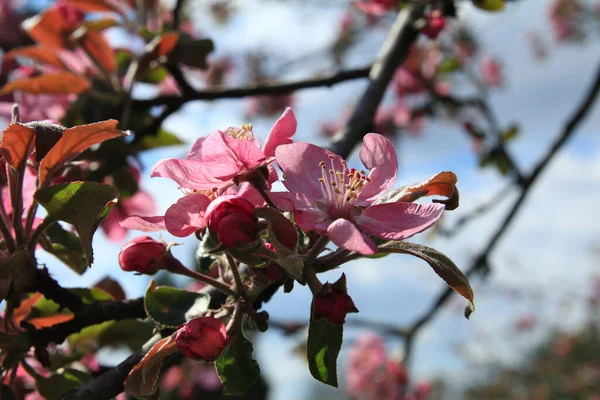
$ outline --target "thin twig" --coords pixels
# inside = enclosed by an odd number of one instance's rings
[[[173,19],[173,30],[178,30],[182,19],[182,9],[185,1],[183,0],[177,0],[172,13]]]
[[[61,395],[60,400],[103,400],[112,398],[123,392],[123,383],[126,378],[133,367],[139,363],[143,357],[161,337],[160,335],[155,335],[139,350],[135,352],[122,362],[101,375],[84,383],[84,384],[71,391]]]
[[[456,235],[461,230],[471,222],[484,215],[499,205],[506,196],[511,193],[512,183],[508,187],[504,187],[496,194],[491,197],[491,199],[472,210],[468,213],[463,215],[454,223],[452,227],[445,228],[441,228],[439,232],[440,235],[448,237]]]
[[[335,135],[330,146],[331,150],[344,158],[348,156],[364,135],[373,129],[375,114],[382,100],[389,83],[392,79],[396,70],[404,61],[408,55],[412,44],[416,39],[419,33],[415,26],[415,22],[424,17],[425,5],[421,4],[413,4],[405,7],[399,14],[369,73],[369,84],[363,95],[355,107],[351,116],[343,129]]]
[[[146,318],[146,313],[144,307],[144,298],[140,298],[133,300],[121,301],[96,302],[87,305],[71,320],[48,327],[28,332],[33,345],[44,347],[51,343],[60,344],[70,335],[78,332],[87,327],[109,321],[117,321],[125,319],[129,319]]]
[[[177,96],[173,95],[163,96],[147,100],[138,100],[134,101],[134,107],[141,109],[145,109],[157,105],[180,106],[187,102],[195,100],[210,100],[240,98],[255,96],[286,94],[297,90],[310,88],[329,87],[346,81],[365,78],[369,75],[370,67],[365,67],[361,68],[344,70],[339,71],[331,75],[319,78],[308,79],[291,82],[275,84],[260,84],[252,85],[240,88],[228,88],[198,91],[188,96]]]
[[[244,290],[244,286],[241,278],[237,263],[236,261],[230,254],[226,253],[226,255],[231,272],[234,279],[235,285],[235,290],[238,295],[242,294]]]
[[[574,133],[578,125],[583,121],[590,111],[596,100],[600,91],[600,67],[596,73],[593,83],[583,100],[569,119],[555,141],[546,154],[538,163],[531,173],[523,182],[521,193],[502,222],[491,237],[487,245],[479,254],[465,273],[468,277],[487,268],[487,259],[505,233],[524,203],[534,184],[556,154]],[[426,324],[432,319],[451,296],[454,290],[448,287],[444,289],[425,313],[413,323],[410,329],[410,333],[405,345],[407,355],[411,353],[415,335]]]

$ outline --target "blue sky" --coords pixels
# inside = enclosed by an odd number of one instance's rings
[[[461,317],[462,300],[445,308],[419,338],[414,356],[414,373],[420,378],[441,374],[457,380],[471,367],[453,351],[459,342],[465,346],[474,365],[500,359],[505,362],[515,362],[523,348],[543,332],[517,339],[519,344],[507,344],[511,321],[520,313],[535,309],[550,319],[557,309],[555,299],[542,303],[508,303],[505,298],[486,294],[495,285],[523,285],[550,291],[559,283],[584,291],[593,267],[590,251],[600,235],[595,209],[600,197],[600,109],[596,107],[576,135],[541,178],[519,216],[492,256],[494,272],[487,284],[475,284],[477,311],[469,322]],[[492,54],[502,59],[508,80],[505,88],[492,94],[491,101],[502,125],[519,122],[522,134],[509,146],[518,163],[527,169],[543,154],[581,97],[600,61],[600,43],[553,47],[549,58],[541,63],[533,60],[524,34],[535,27],[546,38],[552,38],[545,21],[547,0],[522,0],[499,15],[484,14],[466,5],[460,9],[461,19],[478,32],[478,36]],[[229,26],[222,28],[200,13],[195,20],[202,31],[215,39],[218,54],[259,48],[279,53],[283,61],[322,48],[334,37],[341,9],[331,6],[314,6],[321,2],[294,3],[267,1],[246,0],[238,2],[239,11]],[[357,261],[344,267],[350,292],[361,311],[361,318],[409,323],[425,309],[444,284],[422,261],[402,256],[391,256],[382,260]],[[449,223],[495,194],[503,185],[502,180],[493,170],[478,170],[476,159],[464,134],[451,121],[439,121],[429,125],[419,137],[403,137],[398,143],[400,166],[398,185],[416,182],[442,170],[453,170],[459,177],[461,207],[446,218]],[[220,128],[252,121],[257,135],[263,140],[274,120],[243,120],[243,103],[234,99],[211,103],[194,102],[166,121],[166,127],[191,143],[198,137]],[[270,332],[258,339],[257,351],[264,371],[273,379],[273,399],[305,399],[311,396],[303,389],[311,380],[305,363],[288,353],[295,343]],[[329,89],[317,89],[299,93],[295,110],[299,123],[296,140],[325,144],[323,138],[316,136],[321,122],[336,119],[344,108],[361,93],[365,82],[352,82]],[[117,262],[118,247],[98,235],[95,245],[96,263],[82,278],[57,264],[49,257],[44,258],[61,283],[73,286],[87,285],[109,274],[121,282],[131,297],[142,295],[149,280],[120,272]],[[427,244],[443,251],[463,268],[484,244],[514,196],[452,239],[439,238]],[[266,308],[274,320],[307,319],[311,297],[307,288],[298,287],[289,295],[280,294]],[[159,210],[163,211],[180,196],[175,184],[167,180],[144,178],[143,185],[157,198]],[[349,57],[349,65],[363,65],[370,59],[385,35],[384,29],[370,34]],[[160,158],[184,156],[187,146],[146,154],[142,159],[148,167]],[[190,262],[195,241],[187,238],[174,252]],[[559,320],[565,328],[576,327],[582,319],[582,313],[574,311]],[[300,78],[308,72],[299,68],[287,71],[286,78]],[[327,68],[327,63],[316,60],[310,66],[317,70]],[[331,280],[337,279],[339,271],[326,276]],[[165,234],[166,241],[175,239]]]

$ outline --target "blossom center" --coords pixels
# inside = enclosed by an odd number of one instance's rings
[[[329,156],[330,162],[329,167],[324,160],[319,163],[321,170],[321,177],[318,179],[323,193],[329,215],[333,218],[350,218],[352,208],[369,179],[365,171],[352,168],[348,168],[347,163],[342,160],[342,170],[336,169],[333,161],[336,156]]]
[[[228,128],[226,134],[231,137],[235,139],[243,140],[247,140],[251,141],[254,140],[253,125],[251,124],[246,124],[241,126],[241,128],[232,127]]]

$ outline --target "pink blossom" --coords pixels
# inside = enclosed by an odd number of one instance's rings
[[[406,383],[406,373],[404,368],[392,360],[388,358],[384,343],[380,337],[372,333],[368,333],[358,339],[350,351],[349,356],[349,361],[346,372],[348,383],[348,394],[354,398],[362,400],[372,399],[395,400],[400,398],[401,389]]]
[[[249,98],[246,103],[245,116],[249,118],[259,115],[272,116],[281,112],[287,108],[293,105],[293,96],[290,94],[285,94],[281,95],[273,95],[254,97]]]
[[[355,3],[356,7],[363,12],[369,16],[378,17],[386,13],[396,9],[398,4],[398,0],[368,0],[366,1],[360,1]]]
[[[549,13],[550,20],[555,39],[558,42],[570,39],[576,39],[581,37],[582,33],[580,30],[580,23],[579,19],[584,11],[583,7],[578,0],[555,0],[553,4],[551,5]]]
[[[46,95],[32,94],[18,90],[13,93],[13,101],[7,102],[0,102],[0,117],[8,121],[11,121],[12,108],[14,103],[18,103],[21,122],[25,122],[49,120],[59,120],[64,117],[69,106],[77,97],[76,95]],[[29,67],[20,67],[11,76],[12,79],[21,79],[30,77],[37,72],[35,68]]]
[[[487,57],[482,60],[481,69],[482,78],[484,83],[489,87],[500,87],[503,81],[501,64],[500,66],[499,62],[495,58],[491,57]]]
[[[426,21],[425,27],[421,28],[421,33],[422,33],[431,39],[436,39],[440,33],[444,28],[446,24],[445,18],[440,11],[431,12],[425,19]]]
[[[360,157],[366,168],[370,170],[369,174],[349,168],[341,157],[329,151],[308,143],[295,143],[279,146],[276,151],[276,159],[284,174],[284,184],[290,192],[289,198],[294,202],[294,215],[296,223],[305,231],[313,230],[319,234],[325,234],[338,246],[364,254],[373,254],[379,250],[370,235],[385,239],[402,240],[431,227],[441,216],[445,206],[438,204],[421,205],[405,202],[396,202],[376,204],[376,200],[393,184],[397,171],[397,159],[393,146],[390,141],[381,135],[370,133],[364,137]]]
[[[297,124],[293,111],[288,108],[272,128],[262,149],[254,136],[251,125],[240,128],[230,128],[226,131],[217,131],[198,139],[185,159],[162,159],[152,168],[151,176],[170,178],[189,194],[179,200],[167,210],[164,217],[150,217],[136,216],[123,221],[122,227],[150,232],[165,229],[175,236],[184,237],[207,226],[206,211],[211,201],[223,194],[236,194],[255,204],[262,202],[259,195],[247,182],[242,183],[243,179],[263,167],[268,167],[269,175],[266,186],[277,180],[276,170],[270,165],[275,159],[274,154],[278,146],[291,143]],[[231,187],[239,185],[237,191]]]

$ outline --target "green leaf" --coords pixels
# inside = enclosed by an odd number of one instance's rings
[[[343,325],[334,325],[329,323],[326,319],[322,318],[314,322],[311,317],[309,328],[307,347],[307,354],[310,373],[316,379],[326,384],[336,387],[338,386],[337,375],[337,359],[341,348],[343,337]]]
[[[134,351],[142,347],[152,336],[155,326],[154,324],[148,321],[131,320],[127,320],[117,321],[106,327],[100,334],[95,345],[104,346],[111,346],[124,345],[133,351]]]
[[[141,82],[153,84],[157,84],[163,81],[169,74],[168,70],[162,66],[155,66],[157,67],[147,68],[139,79]]]
[[[74,226],[77,232],[89,266],[93,261],[92,238],[99,224],[106,216],[110,210],[116,203],[117,191],[111,186],[93,182],[70,182],[51,186],[40,189],[35,193],[34,197],[46,210],[48,214],[43,223],[47,226],[58,221],[64,221]]]
[[[410,254],[419,258],[427,262],[433,269],[448,285],[468,301],[467,308],[464,315],[468,318],[475,308],[473,303],[474,299],[474,294],[468,279],[464,274],[454,263],[454,262],[442,253],[432,248],[423,245],[401,241],[390,241],[379,247],[380,251],[386,252]]]
[[[244,394],[253,386],[260,376],[260,368],[256,360],[252,359],[253,351],[253,346],[251,342],[244,337],[243,332],[239,331],[234,337],[215,362],[216,369],[219,376],[224,385],[224,395],[239,396]]]
[[[494,12],[503,10],[505,6],[505,0],[472,0],[473,4],[477,7],[486,11],[490,11]]]
[[[182,63],[189,66],[204,69],[208,67],[206,60],[208,54],[214,50],[214,44],[212,40],[208,39],[195,39],[188,35],[181,34],[177,43],[177,44],[168,57],[169,61]]]
[[[511,140],[515,139],[518,135],[520,131],[520,127],[516,124],[512,124],[508,129],[500,133],[500,140],[504,143]]]
[[[42,244],[43,249],[56,257],[80,276],[86,271],[88,266],[84,252],[78,237],[73,233],[66,230],[58,223],[54,223],[47,228],[45,233],[49,241],[43,241]]]
[[[66,369],[59,373],[54,374],[49,377],[40,377],[36,383],[36,387],[41,395],[48,400],[58,399],[60,395],[69,391],[79,386],[91,378],[87,373],[74,369]]]
[[[152,335],[155,325],[147,321],[131,320],[109,321],[99,324],[87,327],[77,333],[70,335],[67,339],[70,346],[82,350],[94,349],[98,347],[109,346],[115,347],[123,345],[134,351],[140,348]]]
[[[210,301],[210,295],[202,293],[191,292],[166,286],[158,287],[153,280],[147,289],[145,297],[145,307],[147,315],[158,324],[167,327],[177,327],[187,321],[186,315],[199,315],[208,309]]]
[[[438,66],[437,69],[437,73],[439,74],[446,73],[450,73],[460,69],[462,65],[461,61],[457,58],[453,57],[449,58],[445,58]]]
[[[137,151],[143,151],[158,148],[170,146],[180,145],[185,143],[173,134],[161,128],[156,135],[144,135],[141,141],[135,146]]]
[[[210,235],[205,235],[199,244],[195,254],[196,266],[198,271],[202,273],[208,273],[213,265],[213,264],[217,259],[215,255],[208,253],[216,247],[215,243],[212,239]]]

